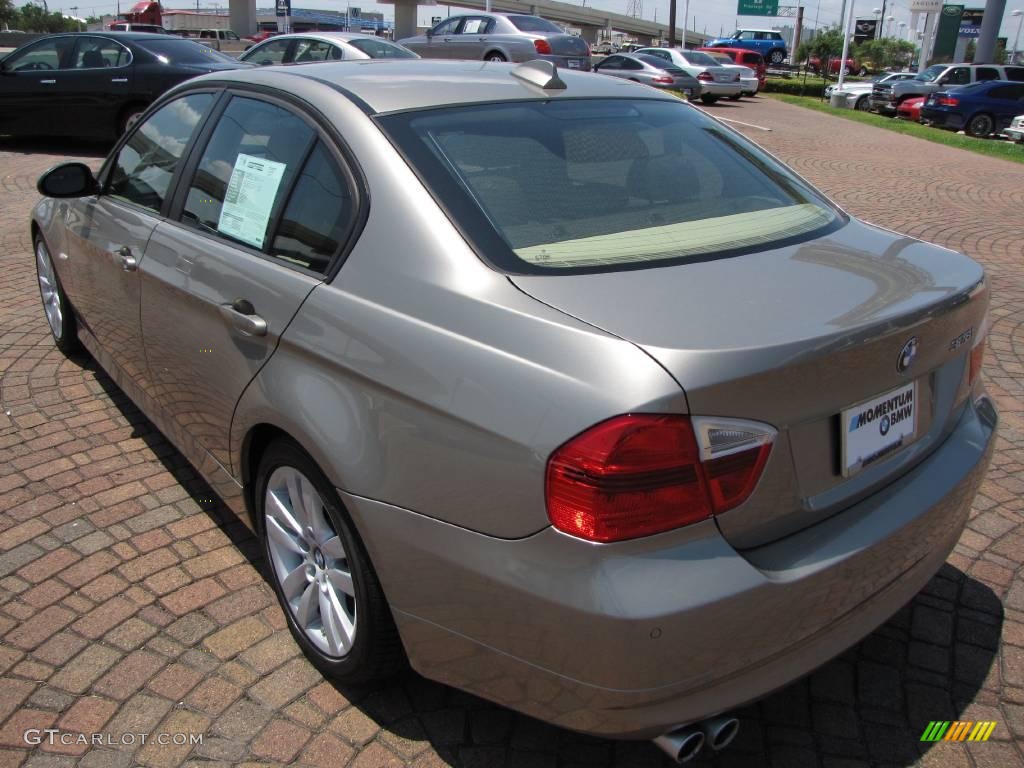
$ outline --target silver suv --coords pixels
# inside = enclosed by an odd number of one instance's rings
[[[899,82],[879,82],[872,89],[871,108],[883,113],[895,113],[900,103],[909,98],[928,95],[941,89],[947,90],[982,81],[997,80],[1024,81],[1024,66],[1006,66],[990,64],[935,64],[920,72],[912,79]]]

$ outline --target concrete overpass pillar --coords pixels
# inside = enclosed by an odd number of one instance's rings
[[[593,47],[598,41],[598,34],[600,27],[583,24],[578,24],[581,30],[581,38]]]
[[[240,36],[256,34],[257,29],[256,0],[229,0],[230,28]]]
[[[418,5],[416,0],[394,0],[395,10],[395,16],[394,37],[395,41],[410,37],[417,35],[417,9]]]
[[[643,47],[652,47],[654,44],[654,40],[655,38],[651,35],[646,35],[637,33],[634,36],[639,44]]]

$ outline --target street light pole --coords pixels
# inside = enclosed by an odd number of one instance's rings
[[[1022,25],[1024,25],[1024,11],[1018,9],[1011,12],[1011,17],[1018,17],[1018,26],[1011,55],[1010,62],[1015,63],[1016,61],[1021,32]]]
[[[849,47],[853,24],[855,0],[850,0],[849,5],[849,21],[845,18],[842,20],[844,32],[844,38],[839,70],[839,75],[836,88],[836,91],[841,92],[843,87],[847,67],[846,64],[849,53]]]
[[[681,49],[686,51],[687,43],[686,39],[687,29],[687,23],[689,16],[689,0],[684,0],[684,9],[683,32],[681,43]]]

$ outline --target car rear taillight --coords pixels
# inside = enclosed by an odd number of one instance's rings
[[[657,76],[652,78],[652,82],[662,84],[671,84],[675,82],[673,78],[668,76]]]
[[[612,542],[654,534],[695,523],[739,505],[751,495],[767,460],[776,432],[767,425],[730,419],[692,418],[677,415],[629,414],[604,421],[563,444],[548,460],[546,479],[546,499],[549,518],[556,529],[589,541]]]
[[[544,39],[537,39],[533,41],[537,53],[542,54],[551,54],[552,50],[550,45],[548,41]]]
[[[704,71],[697,75],[697,79],[701,81],[713,81],[713,77],[709,72]]]
[[[941,106],[947,106],[954,107],[959,105],[959,99],[952,97],[941,97],[937,99],[937,103]]]

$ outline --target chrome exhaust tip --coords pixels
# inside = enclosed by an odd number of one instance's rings
[[[720,716],[700,722],[700,727],[706,742],[714,751],[722,750],[730,744],[739,733],[739,722],[737,718],[730,716]]]
[[[685,763],[693,759],[701,750],[705,741],[705,734],[699,727],[689,726],[654,738],[653,742],[674,761],[679,764]]]

